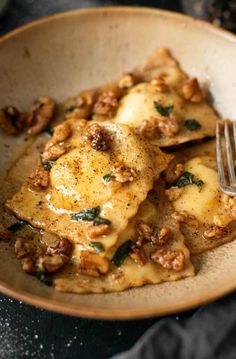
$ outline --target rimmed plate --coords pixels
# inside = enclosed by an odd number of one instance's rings
[[[121,73],[141,63],[156,48],[162,46],[168,47],[184,68],[191,76],[196,76],[211,90],[217,110],[223,115],[234,119],[236,98],[236,69],[234,64],[236,56],[236,38],[232,35],[203,22],[178,14],[148,8],[110,7],[78,10],[45,18],[11,32],[0,39],[0,107],[10,103],[23,108],[29,106],[34,99],[43,94],[51,95],[59,101],[69,96],[76,95],[81,89],[103,83],[115,78]],[[6,244],[0,242],[0,289],[3,293],[31,304],[51,310],[72,315],[108,319],[133,319],[166,314],[184,310],[200,305],[236,289],[236,241],[205,254],[197,262],[198,273],[196,277],[159,285],[152,285],[119,293],[92,295],[80,295],[57,293],[51,288],[47,288],[35,279],[21,272],[19,264]],[[6,144],[13,153],[19,151],[20,145],[15,139],[9,139],[1,135],[0,144],[1,178],[4,174],[4,168],[10,164],[12,158],[7,156]]]

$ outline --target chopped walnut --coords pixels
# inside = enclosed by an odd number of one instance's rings
[[[85,135],[86,140],[88,140],[92,148],[96,150],[97,151],[105,151],[109,149],[110,148],[110,144],[109,137],[107,133],[103,127],[96,123],[94,123],[87,128],[87,131]]]
[[[35,135],[43,131],[48,125],[52,120],[55,112],[56,106],[55,101],[53,100],[49,97],[40,97],[35,103],[32,107],[28,116],[28,123],[29,127],[27,132],[31,135]]]
[[[136,81],[136,80],[133,74],[125,74],[120,78],[119,83],[119,88],[124,89],[129,89],[135,85]]]
[[[111,229],[111,226],[106,224],[100,224],[102,225],[94,226],[89,226],[88,229],[88,234],[90,238],[95,238],[102,235],[106,235],[110,233]]]
[[[35,258],[30,257],[26,257],[21,260],[21,262],[22,270],[27,273],[30,274],[34,274],[36,271],[36,262]]]
[[[159,264],[164,268],[170,270],[176,271],[177,272],[182,270],[184,266],[184,262],[185,258],[184,253],[180,250],[174,250],[158,249],[151,255],[151,259],[155,262]]]
[[[197,78],[191,78],[193,79],[189,79],[185,82],[184,83],[182,87],[182,94],[185,100],[187,100],[194,103],[198,103],[205,99],[205,95],[204,91],[200,88]]]
[[[2,227],[1,229],[0,227],[0,241],[2,241],[6,242],[10,241],[11,237],[11,232],[6,228]]]
[[[170,237],[171,233],[171,232],[170,228],[166,227],[163,227],[157,234],[155,237],[152,234],[151,240],[155,245],[162,246],[167,242]]]
[[[65,113],[66,118],[88,119],[90,118],[92,114],[93,106],[97,98],[97,91],[92,90],[88,90],[81,93],[79,97],[75,100],[73,101],[71,105],[67,106],[65,110],[66,114]]]
[[[55,272],[63,268],[68,261],[69,259],[69,257],[61,254],[55,254],[53,255],[46,255],[39,258],[38,261],[37,266],[40,271],[50,272],[49,273]]]
[[[169,87],[166,83],[165,80],[165,76],[162,75],[151,81],[151,84],[155,85],[156,88],[158,92],[163,93],[165,93],[169,91]]]
[[[153,139],[154,138],[159,134],[161,134],[167,137],[173,137],[179,130],[179,125],[177,120],[173,114],[172,114],[168,117],[161,116],[159,117],[150,117],[149,119],[143,120],[141,125],[139,129],[139,132],[145,137],[149,139]]]
[[[134,169],[119,163],[118,163],[114,165],[114,168],[111,173],[114,177],[116,181],[121,183],[132,182],[137,175],[137,173]]]
[[[143,249],[135,245],[132,245],[131,249],[131,253],[130,251],[129,255],[138,265],[143,266],[145,265],[147,260],[146,257],[145,253]]]
[[[49,171],[48,171],[41,166],[38,166],[32,176],[29,177],[29,182],[31,187],[36,190],[42,190],[48,187],[49,183]]]
[[[2,109],[0,109],[0,127],[6,134],[13,135],[17,134],[23,130],[25,128],[26,124],[26,114],[24,113],[20,113],[15,107],[11,106],[7,106]]]
[[[176,118],[172,113],[169,117],[160,117],[158,120],[158,131],[166,137],[173,137],[179,130],[179,126],[178,122]]]
[[[210,230],[206,230],[203,235],[204,237],[208,239],[221,238],[223,236],[223,232],[222,228],[215,226],[213,226]]]
[[[166,170],[164,172],[164,176],[166,180],[168,183],[172,183],[179,179],[183,173],[184,171],[184,165],[180,163],[176,164],[173,162],[171,162],[168,166]]]
[[[51,146],[47,145],[46,144],[45,149],[41,157],[43,163],[48,161],[52,161],[56,160],[60,157],[67,152],[68,148],[64,143],[59,143]]]
[[[94,253],[87,251],[82,251],[81,254],[79,266],[79,272],[83,274],[95,277],[97,277],[108,272],[109,268],[109,262],[106,258]]]
[[[174,212],[172,215],[172,217],[178,221],[178,222],[183,223],[191,227],[196,227],[196,229],[199,225],[199,223],[196,217],[193,215],[188,214],[186,211],[180,211],[178,212]]]
[[[69,256],[72,250],[72,246],[70,241],[68,239],[64,238],[57,238],[57,240],[47,246],[47,249],[46,254],[63,254]]]
[[[142,242],[151,241],[152,234],[153,230],[148,224],[144,223],[137,223],[136,227],[137,237],[136,244],[140,246],[144,243]]]
[[[31,250],[30,245],[27,240],[26,238],[22,237],[18,237],[15,242],[14,248],[15,254],[18,259],[22,259],[29,256],[31,254]]]
[[[174,201],[178,199],[182,194],[184,192],[184,188],[182,187],[178,188],[176,187],[173,187],[169,188],[169,189],[165,191],[165,193],[170,201]]]
[[[116,112],[118,107],[118,103],[117,94],[113,91],[107,91],[109,92],[104,92],[104,93],[100,95],[97,101],[94,106],[93,111],[95,115],[99,115],[103,116],[112,117],[114,116]]]
[[[54,128],[53,136],[49,142],[52,145],[54,145],[64,141],[70,137],[71,133],[71,126],[69,122],[67,121],[65,121]]]

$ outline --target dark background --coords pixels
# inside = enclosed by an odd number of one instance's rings
[[[52,358],[68,359],[72,358],[87,359],[104,359],[130,348],[149,327],[155,323],[160,323],[161,318],[155,318],[147,320],[117,322],[113,321],[108,322],[75,318],[53,313],[32,307],[0,295],[0,359],[37,358],[45,359]],[[140,1],[99,1],[53,0],[12,0],[10,6],[4,16],[0,21],[0,35],[14,28],[37,18],[58,12],[81,7],[109,5],[135,5],[152,6],[177,11],[182,11],[180,2],[172,0]],[[173,316],[171,320],[184,326],[187,321],[191,321],[199,312],[199,310]],[[232,294],[214,305],[214,309],[225,307],[236,298]],[[220,331],[222,323],[218,323]],[[203,310],[208,311],[208,307]]]

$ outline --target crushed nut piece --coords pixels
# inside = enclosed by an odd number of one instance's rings
[[[24,113],[20,113],[15,107],[11,106],[7,106],[2,109],[0,109],[0,127],[5,133],[10,135],[14,135],[20,132],[25,128],[26,124],[26,114]]]
[[[193,215],[188,214],[186,211],[181,211],[177,212],[174,212],[171,216],[179,222],[184,223],[189,226],[192,227],[196,227],[196,229],[199,225],[199,223],[196,217]]]
[[[106,235],[110,233],[111,229],[111,226],[106,224],[102,224],[98,226],[89,226],[88,229],[88,234],[90,238],[95,238],[102,235]]]
[[[53,136],[49,142],[52,145],[54,145],[64,141],[70,137],[71,133],[71,126],[69,122],[67,121],[65,121],[54,128]]]
[[[67,106],[65,110],[65,114],[66,118],[86,119],[90,118],[92,114],[93,106],[98,96],[97,91],[93,90],[89,90],[81,93],[79,97],[70,104],[72,105]]]
[[[179,179],[183,173],[184,171],[184,165],[180,163],[176,164],[173,162],[171,162],[168,166],[164,173],[165,178],[168,183],[172,183]]]
[[[217,238],[221,238],[223,236],[223,232],[222,228],[214,226],[214,227],[209,230],[206,230],[203,235],[204,237],[208,239]]]
[[[11,237],[11,232],[6,228],[2,227],[0,230],[0,241],[2,241],[6,242],[10,241]]]
[[[108,272],[109,268],[109,262],[106,258],[94,253],[87,251],[82,251],[81,254],[79,266],[79,272],[83,274],[95,277],[97,277]]]
[[[157,234],[155,238],[152,235],[151,239],[153,243],[159,246],[163,246],[168,240],[170,238],[171,232],[170,228],[166,227],[163,227]]]
[[[60,143],[53,145],[47,144],[45,147],[45,149],[41,157],[43,163],[47,161],[52,161],[56,160],[60,157],[67,152],[68,148],[64,143]]]
[[[165,191],[165,193],[170,201],[174,201],[178,199],[182,194],[184,191],[184,187],[176,188],[178,187],[172,187]]]
[[[28,257],[26,257],[21,260],[21,262],[22,270],[27,273],[30,274],[34,274],[36,271],[36,260],[34,258]]]
[[[136,243],[139,247],[140,246],[146,241],[151,241],[152,233],[153,230],[152,229],[148,224],[144,223],[137,223],[136,228],[137,234],[137,238]]]
[[[133,74],[127,74],[123,75],[119,81],[119,88],[124,89],[129,89],[135,85],[136,81],[136,80]]]
[[[40,166],[38,167],[37,167],[33,175],[29,177],[29,182],[31,187],[36,190],[42,190],[48,187],[49,183],[49,171],[48,171],[41,166]]]
[[[53,242],[55,243],[50,243],[48,247],[47,246],[47,250],[46,254],[63,254],[69,256],[72,250],[72,246],[70,241],[68,239],[64,238],[57,238],[59,239]]]
[[[96,150],[97,151],[105,151],[109,149],[110,148],[110,144],[109,137],[107,133],[103,127],[98,124],[94,123],[88,127],[85,137],[89,142],[92,148]]]
[[[114,177],[116,181],[121,183],[132,182],[137,175],[137,173],[134,169],[119,163],[118,163],[114,165],[114,168],[111,173]]]
[[[202,101],[205,97],[205,95],[204,91],[200,88],[197,78],[191,78],[193,79],[189,79],[183,84],[182,89],[182,94],[185,100],[187,100],[194,103],[198,103]]]
[[[22,237],[18,237],[15,242],[14,249],[16,256],[18,259],[22,259],[29,256],[31,253],[31,249],[29,244],[26,238]]]
[[[28,118],[28,123],[29,127],[27,132],[31,135],[35,135],[39,133],[46,128],[53,118],[55,112],[56,106],[55,101],[53,100],[49,97],[40,97],[31,108]]]
[[[161,116],[159,117],[150,117],[149,119],[143,120],[141,125],[139,129],[139,132],[145,137],[149,139],[152,139],[161,134],[167,137],[173,137],[179,130],[179,125],[177,120],[173,114],[172,114],[168,117]]]
[[[158,131],[166,137],[173,137],[179,130],[179,126],[178,122],[176,118],[172,113],[169,117],[160,117],[158,120]]]
[[[63,268],[68,261],[69,259],[70,258],[66,256],[61,254],[56,254],[52,255],[46,255],[42,257],[40,257],[38,261],[37,266],[40,271],[45,271],[50,273],[55,272]]]
[[[182,270],[184,266],[184,262],[185,258],[184,253],[180,250],[173,250],[159,249],[151,255],[151,259],[155,262],[159,264],[164,268],[169,270],[173,270],[177,272]]]
[[[117,110],[118,106],[118,101],[117,96],[114,91],[108,91],[99,96],[99,97],[96,103],[95,103],[93,111],[95,115],[99,115],[103,116],[112,117],[114,116]]]
[[[160,76],[155,79],[151,81],[151,84],[155,85],[156,88],[158,92],[163,93],[165,93],[169,91],[169,87],[166,83],[165,80],[165,76],[162,75]]]
[[[143,266],[146,264],[147,258],[146,260],[146,255],[143,249],[135,245],[132,245],[131,249],[131,253],[130,251],[129,255],[138,265]]]

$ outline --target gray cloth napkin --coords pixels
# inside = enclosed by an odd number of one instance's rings
[[[149,329],[130,350],[115,356],[111,359],[236,359],[236,293],[228,297],[200,308],[195,313],[191,318],[177,322],[175,318],[163,319]]]

